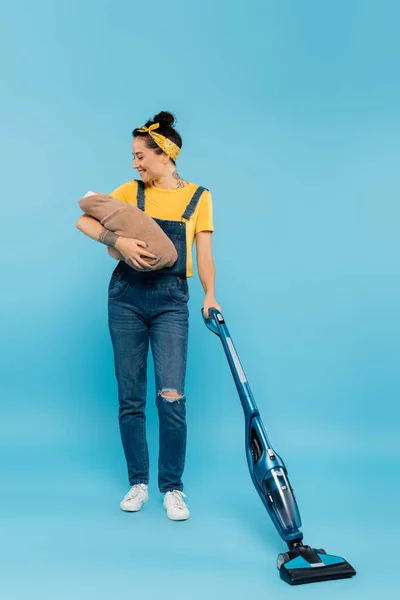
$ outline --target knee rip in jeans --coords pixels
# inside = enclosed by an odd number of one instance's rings
[[[164,388],[158,392],[158,394],[164,402],[173,402],[178,401],[184,398],[184,396],[183,395],[178,393],[176,389],[168,388]]]

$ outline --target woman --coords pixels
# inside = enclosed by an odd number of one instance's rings
[[[133,131],[133,168],[138,170],[141,180],[131,180],[110,193],[114,198],[136,205],[154,218],[176,247],[178,258],[174,266],[156,271],[146,270],[156,257],[147,250],[145,241],[122,237],[107,230],[96,220],[83,214],[76,226],[87,235],[107,245],[109,254],[120,261],[111,276],[108,293],[108,320],[114,355],[115,371],[118,384],[120,431],[127,464],[130,488],[120,504],[121,510],[137,512],[148,499],[149,461],[145,427],[145,412],[147,381],[147,356],[150,342],[154,361],[157,396],[156,400],[159,418],[159,444],[158,481],[159,489],[164,495],[163,506],[171,520],[186,520],[190,515],[184,500],[182,477],[186,450],[186,416],[184,388],[188,340],[188,278],[192,276],[192,246],[195,238],[198,272],[205,294],[202,313],[208,318],[208,309],[214,307],[221,310],[214,296],[215,275],[211,239],[213,229],[212,214],[212,199],[209,191],[185,180],[178,175],[175,163],[182,146],[181,135],[173,128],[174,118],[171,113],[162,111],[142,127]]]

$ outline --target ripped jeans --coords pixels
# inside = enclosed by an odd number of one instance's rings
[[[146,435],[146,420],[145,411],[147,387],[147,356],[150,342],[154,363],[156,387],[156,402],[159,419],[159,441],[158,486],[162,493],[175,489],[183,490],[182,477],[185,462],[187,429],[184,387],[188,341],[188,284],[186,278],[170,275],[151,280],[140,278],[124,263],[119,263],[112,275],[108,290],[108,323],[113,347],[115,371],[118,387],[120,432],[128,470],[130,486],[140,483],[149,483],[149,459]]]

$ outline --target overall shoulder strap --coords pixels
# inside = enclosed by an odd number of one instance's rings
[[[182,218],[189,219],[192,215],[195,210],[198,203],[202,194],[207,188],[200,186],[195,190],[195,191],[183,214],[182,213]]]
[[[137,190],[137,206],[140,210],[144,211],[145,207],[145,201],[144,184],[142,180],[136,180],[138,185]]]

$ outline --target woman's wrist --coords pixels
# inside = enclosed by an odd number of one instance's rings
[[[119,236],[113,232],[103,227],[98,237],[98,241],[108,246],[110,246],[116,248],[116,245],[118,240],[120,236]]]

